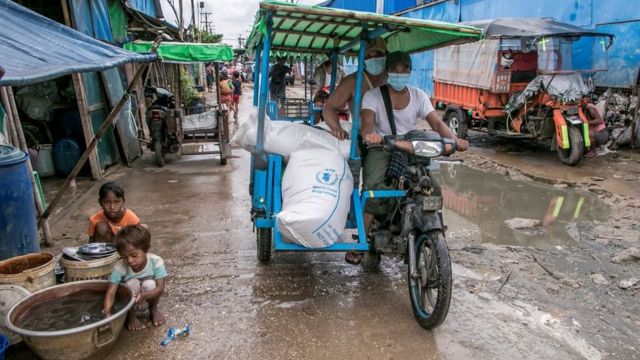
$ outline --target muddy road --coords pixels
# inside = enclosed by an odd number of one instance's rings
[[[161,305],[168,317],[166,326],[134,332],[124,330],[110,359],[322,359],[344,357],[359,359],[417,358],[422,359],[640,359],[640,290],[638,284],[622,290],[620,281],[640,276],[640,263],[633,257],[614,264],[611,257],[638,245],[640,209],[637,184],[627,186],[625,177],[640,169],[638,161],[618,158],[604,162],[616,168],[609,175],[599,167],[595,177],[583,166],[584,177],[563,178],[571,168],[557,169],[546,155],[527,168],[500,160],[534,155],[495,150],[472,138],[475,149],[462,155],[463,165],[442,164],[438,174],[445,191],[447,234],[453,263],[454,285],[450,312],[444,324],[432,332],[424,330],[414,321],[408,296],[404,263],[384,256],[379,266],[367,260],[358,268],[344,263],[344,254],[318,253],[276,253],[269,265],[260,265],[256,258],[256,246],[249,215],[249,155],[236,147],[227,166],[221,166],[214,155],[194,155],[170,158],[164,168],[155,167],[151,154],[147,154],[131,168],[116,168],[107,177],[120,182],[126,190],[127,205],[151,228],[152,238],[151,252],[164,257],[170,277]],[[87,217],[97,210],[97,186],[93,185],[75,199],[72,206],[59,215],[54,228],[58,241],[53,251],[82,242]],[[163,348],[159,345],[169,326],[178,326],[189,324],[194,333]],[[514,218],[536,219],[541,223],[532,229],[512,230],[504,221]],[[12,350],[9,358],[33,358],[29,351],[21,347]],[[246,88],[240,122],[250,109],[250,90]]]

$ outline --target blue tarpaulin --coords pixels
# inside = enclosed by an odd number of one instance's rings
[[[113,38],[111,27],[109,21],[109,17],[108,6],[106,0],[70,0],[69,2],[75,26],[75,29],[97,39],[112,42]]]
[[[47,80],[77,72],[100,71],[126,63],[152,61],[156,59],[156,54],[136,54],[102,42],[38,14],[9,0],[0,0],[0,66],[4,68],[6,73],[0,80],[0,86],[19,86]]]

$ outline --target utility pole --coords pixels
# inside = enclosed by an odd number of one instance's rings
[[[196,27],[197,29],[196,22],[195,2],[195,0],[191,0],[192,16],[191,22],[192,34],[192,41],[195,42],[197,41],[196,36]]]
[[[209,33],[211,33],[212,32],[210,28],[210,23],[208,20],[208,16],[213,14],[210,12],[204,12],[203,14],[205,18],[204,23],[204,29]]]
[[[183,0],[179,0],[179,9],[180,15],[179,24],[179,28],[180,40],[183,41],[184,41],[184,23],[183,4]]]
[[[240,49],[244,46],[243,45],[244,38],[243,38],[241,33],[239,33],[238,36],[238,47],[236,48]]]

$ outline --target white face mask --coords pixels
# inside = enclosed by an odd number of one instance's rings
[[[368,73],[372,75],[377,75],[381,74],[384,70],[385,61],[386,57],[379,57],[377,58],[373,58],[365,60],[365,68]]]

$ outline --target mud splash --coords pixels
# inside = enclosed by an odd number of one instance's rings
[[[577,226],[607,220],[610,215],[610,208],[593,194],[582,192],[569,188],[560,188],[536,182],[516,181],[502,175],[490,174],[464,166],[452,164],[440,164],[434,172],[443,189],[445,212],[444,216],[453,234],[460,232],[471,239],[477,238],[479,242],[549,249],[558,246],[573,246],[580,238]],[[514,218],[525,218],[539,221],[539,225],[526,230],[513,230],[506,225],[505,221]]]

